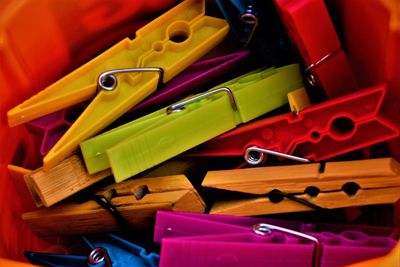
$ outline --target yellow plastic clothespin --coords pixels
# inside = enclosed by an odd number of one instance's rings
[[[82,141],[96,134],[155,90],[160,81],[166,82],[197,60],[224,39],[229,29],[227,22],[221,19],[205,16],[205,0],[189,0],[183,2],[142,28],[136,32],[136,38],[132,40],[126,38],[99,56],[48,87],[44,90],[8,112],[8,122],[11,127],[95,97],[86,109],[66,133],[53,148],[43,159],[43,169],[47,170],[72,153]]]

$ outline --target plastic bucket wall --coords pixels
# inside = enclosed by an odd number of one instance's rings
[[[23,251],[28,249],[39,251],[45,251],[51,244],[34,236],[20,218],[20,213],[34,208],[31,198],[23,182],[23,177],[10,177],[7,170],[7,164],[12,164],[30,169],[40,167],[40,158],[37,152],[38,142],[21,126],[10,129],[7,125],[6,114],[7,110],[54,82],[61,77],[120,40],[127,37],[134,38],[135,32],[151,18],[157,16],[176,1],[171,0],[135,1],[64,0],[43,0],[39,1],[23,0],[6,0],[0,2],[0,88],[2,95],[0,99],[0,172],[0,258],[14,259],[23,261]]]

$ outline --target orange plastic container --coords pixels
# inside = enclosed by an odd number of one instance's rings
[[[41,163],[38,151],[38,143],[22,126],[10,129],[7,125],[6,118],[7,110],[24,100],[124,37],[133,37],[135,30],[175,2],[171,0],[132,0],[1,0],[0,6],[0,88],[2,95],[0,99],[0,255],[0,266],[27,266],[9,260],[25,261],[23,254],[24,250],[46,251],[53,250],[55,240],[46,241],[35,237],[19,217],[21,213],[34,207],[33,203],[21,176],[10,176],[7,167],[9,163],[31,169],[38,167]],[[400,122],[400,66],[397,61],[400,55],[400,5],[398,0],[336,0],[328,1],[333,13],[337,28],[341,35],[343,47],[347,54],[360,85],[365,87],[384,82],[389,83],[390,91],[386,111],[397,115]],[[400,140],[395,140],[390,143],[391,147],[398,147],[399,151],[394,150],[392,154],[400,161]],[[400,226],[400,218],[397,218],[397,225]]]
[[[135,31],[151,19],[161,13],[177,1],[171,0],[154,0],[150,1],[142,0],[133,1],[119,0],[108,0],[104,1],[94,0],[1,0],[0,5],[0,88],[2,95],[0,99],[0,208],[1,212],[0,227],[0,258],[6,258],[24,261],[22,252],[27,249],[36,250],[47,250],[50,244],[34,236],[20,218],[21,212],[33,208],[31,198],[24,185],[22,177],[10,177],[6,166],[10,163],[27,168],[37,168],[40,163],[39,156],[36,151],[37,142],[25,130],[23,126],[10,129],[7,125],[6,114],[7,110],[39,91],[125,37],[134,37]]]

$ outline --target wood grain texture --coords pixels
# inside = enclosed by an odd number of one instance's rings
[[[324,208],[328,209],[379,204],[388,204],[395,203],[400,197],[400,164],[392,158],[373,159],[341,162],[327,162],[322,173],[319,172],[320,164],[313,164],[267,167],[208,172],[202,184],[204,186],[224,190],[254,194],[252,199],[218,199],[211,208],[210,213],[238,215],[248,216],[253,215],[269,214],[312,210],[312,208],[289,199],[284,199],[278,203],[272,203],[268,198],[267,194],[275,189],[279,190],[285,193],[293,193],[298,197]],[[319,195],[312,197],[305,193],[305,189],[311,186],[317,187],[320,191]],[[355,194],[350,192],[346,193],[343,186],[354,183],[360,187]]]
[[[27,184],[31,191],[33,190],[40,199],[43,205],[47,207],[51,206],[91,185],[111,175],[111,171],[107,170],[91,175],[88,174],[80,158],[76,155],[72,155],[54,167],[47,171],[40,168],[26,175]]]
[[[111,197],[110,202],[130,225],[134,229],[152,228],[154,221],[156,210],[167,210],[197,212],[204,212],[205,208],[204,202],[184,175],[175,175],[171,176],[152,178],[146,178],[131,180],[106,187],[96,192],[96,195],[100,195],[106,197]],[[35,211],[24,213],[22,217],[36,235],[43,236],[90,233],[119,230],[120,226],[114,216],[107,210],[103,208],[93,200],[89,200],[82,203],[61,203],[52,207],[39,209]],[[144,186],[148,189],[148,193],[146,193],[139,198],[134,193]],[[110,191],[113,191],[114,196],[112,198]]]
[[[380,204],[391,204],[400,199],[400,187],[393,188],[385,188],[369,190],[359,190],[355,196],[349,196],[343,191],[327,193],[320,193],[317,197],[313,198],[306,194],[298,195],[297,196],[321,207],[329,209],[339,208]],[[240,215],[238,216],[250,216],[266,214],[273,214],[293,212],[310,211],[314,209],[291,200],[285,199],[278,203],[273,203],[269,201],[267,197],[257,197],[252,199],[216,201],[213,205],[210,211],[211,214]]]

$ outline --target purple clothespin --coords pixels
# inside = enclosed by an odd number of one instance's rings
[[[68,109],[61,110],[53,113],[31,121],[26,124],[27,129],[29,132],[42,138],[40,149],[40,154],[43,156],[47,154],[50,150],[64,134],[76,119],[79,114],[84,110],[86,104],[80,104],[75,106]]]
[[[134,107],[128,112],[128,116],[133,116],[137,117],[157,109],[172,100],[189,93],[194,89],[198,88],[221,76],[241,67],[250,54],[248,50],[244,50],[229,54],[197,62],[190,66],[178,76],[172,79],[164,86],[151,95],[142,102]],[[30,132],[43,137],[40,152],[42,156],[46,155],[48,151],[52,148],[72,124],[77,116],[72,119],[69,115],[71,112],[68,108],[45,116],[28,123],[27,127]]]
[[[144,115],[172,103],[168,103],[190,93],[195,89],[200,87],[221,76],[241,67],[250,54],[249,50],[243,50],[237,52],[197,62],[190,66],[176,77],[168,82],[165,86],[156,91],[129,111],[130,115],[138,116],[137,114]]]
[[[177,212],[157,211],[154,241],[161,243],[160,267],[189,266],[193,267],[202,266],[212,267],[227,266],[242,267],[249,266],[253,267],[264,266],[321,266],[325,267],[342,266],[363,260],[384,255],[390,251],[396,244],[397,232],[394,228],[339,225],[327,224],[307,224],[298,222],[268,219],[233,216],[201,214]]]

